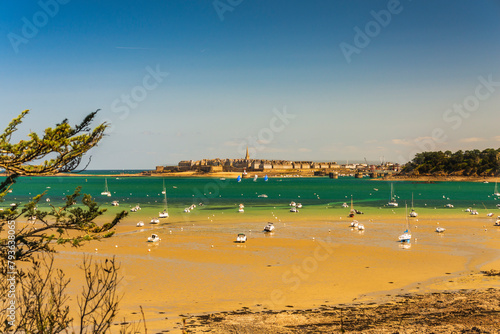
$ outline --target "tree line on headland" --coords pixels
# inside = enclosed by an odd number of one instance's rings
[[[417,153],[412,161],[408,162],[401,170],[400,175],[413,176],[494,176],[500,175],[500,149],[495,149],[489,148],[482,151],[477,149],[464,151],[460,150],[453,153],[449,150],[444,152],[440,151]]]

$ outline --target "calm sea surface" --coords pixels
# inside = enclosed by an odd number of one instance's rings
[[[252,177],[239,182],[235,179],[199,178],[124,177],[119,174],[135,171],[85,171],[92,176],[54,177],[21,177],[0,205],[2,208],[14,202],[24,203],[37,194],[46,192],[45,198],[49,198],[52,205],[61,204],[65,195],[71,194],[76,187],[81,186],[82,192],[93,196],[97,202],[105,205],[117,200],[123,209],[138,204],[142,207],[157,210],[164,206],[165,196],[161,193],[165,184],[167,200],[169,209],[180,210],[192,204],[204,203],[206,207],[222,210],[232,208],[239,203],[245,203],[245,207],[251,207],[255,210],[264,210],[270,207],[286,206],[292,201],[299,202],[310,208],[340,207],[346,201],[349,205],[352,194],[355,207],[367,210],[384,207],[390,199],[391,182],[343,177],[336,179],[325,177],[303,178],[295,177],[285,178],[271,178],[267,181],[259,177],[255,182]],[[411,207],[412,197],[415,208],[433,208],[452,211],[472,207],[480,209],[496,210],[500,200],[493,195],[495,183],[465,182],[443,182],[429,183],[398,181],[392,183],[400,209],[404,210],[405,202]],[[112,197],[100,195],[105,188],[105,179]],[[456,209],[444,209],[447,203],[453,204]],[[43,206],[48,206],[48,202],[43,201]],[[104,174],[113,176],[104,177]]]

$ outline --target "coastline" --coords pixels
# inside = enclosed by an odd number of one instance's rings
[[[243,174],[240,172],[204,172],[192,171],[160,173],[149,171],[143,171],[136,173],[106,174],[107,173],[97,174],[73,173],[61,173],[53,175],[40,175],[40,177],[142,177],[165,178],[228,178],[235,179]],[[425,175],[413,176],[392,174],[381,177],[369,178],[367,174],[364,178],[368,178],[374,181],[410,181],[427,183],[440,182],[485,182],[492,183],[500,181],[500,177],[488,176],[465,176]],[[314,175],[314,171],[294,170],[274,170],[270,171],[254,171],[248,172],[246,178],[253,178],[254,176],[263,177],[267,175],[270,178],[295,177],[303,177],[328,178],[328,175]],[[343,171],[346,176],[339,176],[339,178],[346,177],[352,177],[357,171]],[[5,177],[6,173],[0,173],[0,177]],[[39,177],[34,175],[28,177]]]
[[[424,175],[418,176],[396,175],[388,176],[382,178],[378,178],[373,180],[390,181],[405,181],[426,182],[430,183],[435,182],[484,182],[493,183],[500,180],[500,177],[488,176],[434,176]]]

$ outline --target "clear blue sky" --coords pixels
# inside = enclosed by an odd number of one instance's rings
[[[383,156],[385,160],[401,162],[409,160],[415,151],[500,147],[500,1],[346,0],[342,1],[238,0],[202,1],[115,1],[43,0],[39,2],[20,0],[0,2],[0,98],[3,127],[24,109],[32,110],[21,132],[39,131],[66,118],[76,124],[89,112],[99,109],[98,120],[111,123],[109,135],[92,153],[92,169],[121,168],[147,169],[188,159],[242,157],[247,143],[252,157],[270,159],[345,161],[361,160],[378,161]]]

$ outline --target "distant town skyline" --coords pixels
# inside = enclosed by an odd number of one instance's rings
[[[420,151],[498,148],[500,144],[498,129],[500,97],[500,3],[496,1],[445,0],[437,2],[401,0],[318,1],[180,1],[138,2],[129,0],[100,2],[51,0],[21,1],[0,3],[0,19],[2,66],[0,97],[3,113],[3,128],[26,108],[31,110],[15,138],[20,139],[32,131],[41,131],[67,118],[72,125],[80,122],[86,114],[101,108],[96,121],[110,123],[108,135],[92,153],[91,169],[152,169],[156,166],[174,164],[182,160],[244,157],[247,145],[252,159],[355,162],[379,162],[381,157],[394,163],[405,163]]]

